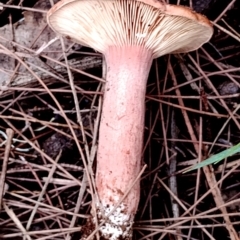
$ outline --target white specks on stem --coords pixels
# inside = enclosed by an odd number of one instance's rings
[[[105,220],[105,221],[105,223],[101,225],[99,230],[100,230],[102,236],[107,239],[112,240],[118,240],[120,237],[124,239],[131,239],[132,231],[133,220],[133,216],[126,214],[126,208],[125,204],[121,203],[116,209],[115,206],[108,204],[103,204],[101,208],[101,212],[99,208],[98,214],[98,218],[101,222],[101,220]],[[112,213],[109,217],[108,214],[112,212]],[[105,217],[108,216],[106,221]],[[115,211],[112,210],[115,209]]]

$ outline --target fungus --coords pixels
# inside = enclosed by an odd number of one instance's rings
[[[98,197],[103,211],[99,211],[98,220],[105,219],[139,174],[141,165],[141,154],[143,142],[144,117],[145,113],[145,95],[148,76],[153,59],[171,53],[182,53],[196,50],[211,38],[213,31],[212,25],[207,18],[194,12],[187,7],[164,4],[156,0],[61,0],[48,12],[47,19],[49,25],[56,33],[70,38],[79,44],[90,47],[100,52],[105,56],[107,67],[107,72],[102,113],[99,132],[99,141],[97,157],[96,184]],[[138,206],[140,195],[140,179],[135,184],[122,202],[101,227],[99,231],[105,239],[131,239],[131,229]]]

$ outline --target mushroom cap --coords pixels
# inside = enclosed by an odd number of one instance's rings
[[[200,47],[210,39],[213,33],[213,27],[209,20],[204,16],[199,14],[184,6],[165,4],[157,0],[65,0],[61,0],[50,9],[47,15],[47,21],[51,28],[57,33],[70,38],[81,45],[91,47],[104,54],[109,46],[132,46],[130,45],[144,46],[148,49],[152,50],[153,57],[156,58],[169,53],[183,53],[195,50]]]

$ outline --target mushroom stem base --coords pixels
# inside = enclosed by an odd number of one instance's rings
[[[96,184],[99,200],[102,207],[99,208],[98,220],[103,220],[116,205],[128,190],[139,174],[141,165],[141,157],[143,141],[144,118],[145,112],[145,99],[146,85],[150,68],[152,63],[152,52],[141,46],[128,46],[124,47],[109,47],[105,54],[107,66],[107,74],[99,136],[99,142],[97,158]],[[122,202],[115,211],[99,229],[104,238],[113,240],[122,239],[131,239],[131,229],[138,205],[140,196],[140,178],[134,185]]]

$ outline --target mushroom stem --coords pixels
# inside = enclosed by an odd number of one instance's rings
[[[103,213],[105,216],[114,208],[116,204],[123,196],[139,174],[141,165],[141,156],[143,141],[144,118],[145,112],[145,99],[146,85],[150,68],[152,63],[152,51],[140,46],[113,47],[108,48],[105,55],[107,66],[107,75],[102,113],[99,136],[99,144],[97,158],[97,162],[96,183],[98,195],[103,208]],[[111,240],[119,239],[117,235],[123,239],[124,236],[129,237],[131,233],[131,228],[138,205],[140,196],[140,179],[133,187],[125,198],[122,203],[109,218],[107,223],[102,226],[100,230],[104,236]],[[100,213],[99,219],[105,218]]]

